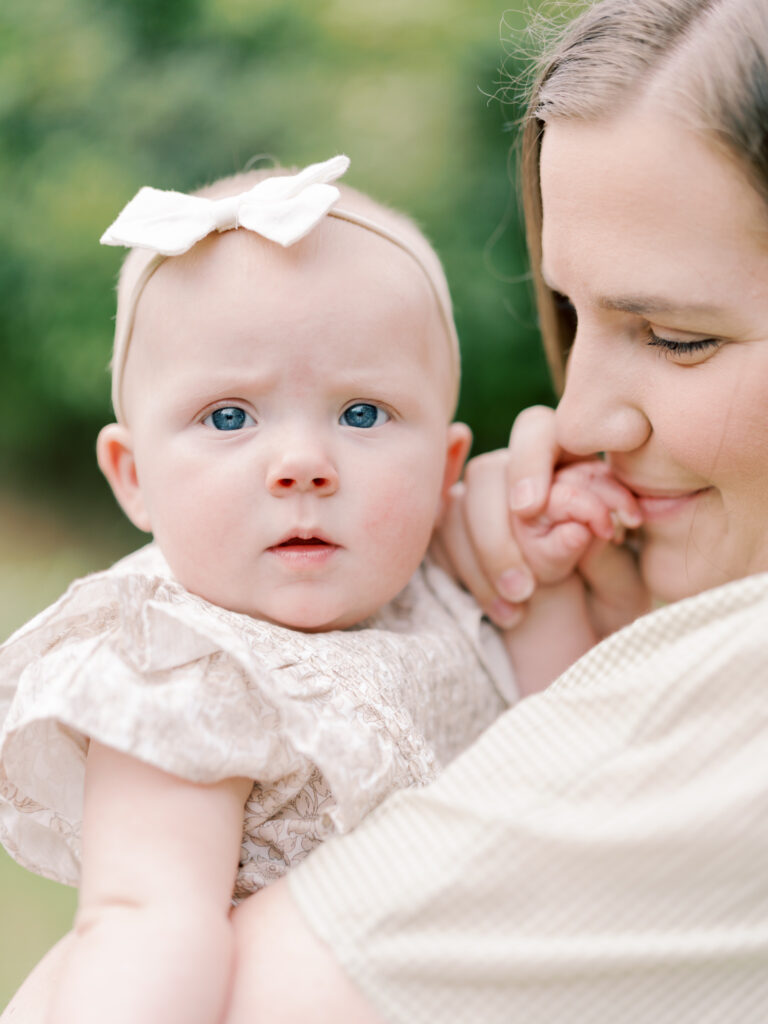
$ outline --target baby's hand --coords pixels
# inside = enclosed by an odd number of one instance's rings
[[[555,472],[546,504],[541,512],[529,518],[515,513],[512,520],[515,537],[525,560],[541,585],[560,583],[572,574],[593,548],[604,548],[607,542],[622,543],[626,527],[640,526],[641,518],[635,497],[613,478],[607,466],[598,459],[564,466]]]
[[[635,553],[618,542],[622,525],[632,529],[640,524],[640,512],[634,497],[612,479],[608,466],[599,460],[577,461],[558,444],[554,410],[540,406],[526,409],[516,418],[508,449],[481,454],[467,464],[464,481],[454,486],[448,494],[431,549],[432,556],[473,594],[483,611],[503,631],[515,627],[523,620],[527,603],[542,580],[534,568],[534,562],[547,579],[567,577],[576,565],[586,587],[589,613],[598,637],[603,637],[648,610],[650,602],[639,573]],[[550,490],[555,476],[560,484],[579,490],[571,505],[568,493],[558,489],[557,499],[550,501]],[[529,566],[522,543],[531,548]]]

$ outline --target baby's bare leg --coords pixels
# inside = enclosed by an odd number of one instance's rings
[[[47,1018],[51,998],[56,989],[63,964],[67,956],[72,937],[71,933],[60,940],[41,960],[26,979],[0,1017],[0,1024],[43,1024]]]
[[[248,899],[235,910],[233,916],[236,940],[236,974],[232,1000],[225,1024],[251,1024],[279,1019],[282,1024],[336,1024],[340,1021],[353,1021],[357,1024],[382,1024],[381,1020],[340,968],[329,949],[312,933],[294,904],[285,879]]]
[[[251,1024],[279,1019],[282,1024],[336,1024],[340,1021],[354,1020],[356,1024],[382,1024],[381,1020],[345,975],[327,947],[314,936],[294,904],[286,883],[282,881],[244,902],[233,914],[236,939],[236,974],[231,1005],[225,1024]],[[52,995],[56,989],[72,937],[67,934],[35,967],[0,1017],[0,1024],[45,1024]]]

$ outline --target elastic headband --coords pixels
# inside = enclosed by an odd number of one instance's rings
[[[327,216],[359,226],[392,243],[410,256],[422,270],[434,295],[449,344],[457,391],[459,375],[459,345],[447,291],[443,293],[433,271],[409,242],[386,227],[355,212],[335,207],[341,193],[331,183],[349,168],[349,158],[339,155],[323,163],[310,165],[297,174],[264,178],[252,188],[237,195],[214,199],[145,187],[131,200],[101,238],[101,243],[149,250],[149,258],[132,287],[117,321],[112,362],[112,401],[117,420],[124,421],[120,392],[138,301],[149,279],[168,257],[181,255],[211,233],[245,228],[286,247],[303,238]]]

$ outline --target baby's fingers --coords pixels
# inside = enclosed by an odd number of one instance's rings
[[[596,460],[564,467],[558,473],[558,480],[573,486],[588,490],[601,500],[610,511],[612,519],[622,527],[633,529],[639,527],[642,522],[642,514],[635,495],[630,491],[613,476],[609,466]]]
[[[537,520],[542,526],[569,521],[575,521],[589,528],[594,536],[607,540],[613,539],[616,531],[611,509],[599,494],[592,490],[586,490],[580,486],[573,486],[565,481],[565,475],[559,475],[553,485],[546,511]]]
[[[524,527],[520,534],[521,545],[531,568],[534,572],[540,584],[550,584],[560,582],[569,576],[576,568],[594,538],[590,528],[572,520],[551,527],[544,533],[536,536]]]

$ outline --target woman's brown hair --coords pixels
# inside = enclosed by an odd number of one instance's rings
[[[563,387],[565,360],[576,330],[572,310],[547,287],[541,276],[542,207],[539,180],[540,145],[547,121],[555,119],[599,120],[617,116],[641,97],[649,97],[738,162],[752,183],[768,202],[768,0],[598,0],[571,21],[540,58],[523,127],[521,166],[525,220],[543,342],[556,387]]]

